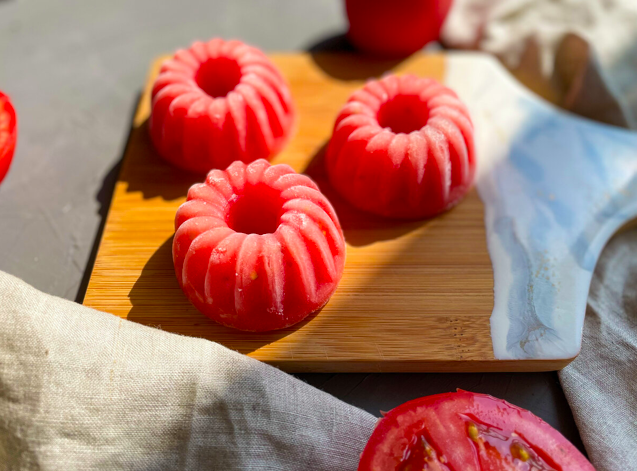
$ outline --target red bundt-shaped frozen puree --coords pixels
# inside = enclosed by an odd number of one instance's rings
[[[295,115],[288,85],[274,64],[260,51],[239,41],[227,41],[217,38],[205,43],[196,41],[189,49],[177,51],[173,58],[163,63],[152,90],[152,106],[149,128],[153,144],[164,159],[180,168],[199,173],[205,173],[213,168],[225,168],[235,160],[250,162],[260,158],[269,159],[280,150],[291,133]]]
[[[411,75],[399,76],[391,75],[377,81],[371,81],[352,95],[337,117],[332,138],[328,147],[326,158],[327,169],[331,183],[340,194],[357,208],[383,216],[399,218],[420,218],[432,216],[450,208],[464,196],[472,183],[475,171],[475,158],[472,123],[467,109],[454,92],[432,79],[421,78]]]
[[[271,165],[263,159],[247,165],[237,160],[224,171],[212,169],[203,184],[196,184],[189,190],[187,200],[178,210],[175,221],[176,231],[173,243],[173,257],[177,278],[185,294],[198,310],[219,323],[242,330],[263,331],[279,329],[295,324],[324,305],[333,293],[342,275],[345,258],[345,244],[339,221],[330,203],[310,178],[296,173],[287,165]]]

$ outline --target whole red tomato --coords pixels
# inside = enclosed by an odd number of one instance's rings
[[[455,393],[440,394],[410,401],[390,411],[378,424],[362,453],[358,471],[551,471],[596,471],[586,459],[567,439],[545,422],[528,411],[487,395],[459,391]]]
[[[442,25],[453,0],[346,0],[346,9],[350,26],[348,36],[351,42],[359,49],[377,55],[392,57],[402,57],[416,52],[429,42],[438,39]]]
[[[17,138],[17,121],[15,111],[8,97],[0,91],[0,182],[3,180],[8,170],[13,157]]]

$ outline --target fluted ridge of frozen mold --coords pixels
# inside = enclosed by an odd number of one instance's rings
[[[293,129],[295,113],[288,85],[277,68],[260,50],[239,41],[227,41],[217,38],[206,43],[196,42],[188,49],[177,51],[173,57],[163,63],[152,89],[151,116],[149,126],[151,139],[160,156],[177,167],[199,173],[205,173],[214,168],[225,168],[236,159],[247,163],[261,158],[269,159],[281,150]]]
[[[337,216],[328,200],[309,177],[295,173],[288,165],[271,165],[263,159],[247,165],[239,160],[224,170],[211,170],[204,183],[193,185],[188,193],[187,200],[177,211],[175,222],[176,232],[173,243],[173,257],[177,279],[188,298],[201,312],[220,323],[243,330],[258,331],[275,330],[295,324],[324,305],[335,290],[342,275],[345,259],[345,242]]]
[[[360,209],[387,217],[406,218],[418,218],[429,217],[448,209],[458,202],[472,184],[476,168],[472,123],[468,110],[453,91],[434,80],[410,75],[390,75],[382,79],[370,81],[361,89],[353,93],[337,117],[326,157],[327,168],[331,183],[344,198]]]

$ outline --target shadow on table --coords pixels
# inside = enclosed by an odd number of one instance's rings
[[[192,306],[182,291],[176,279],[172,257],[172,236],[159,247],[146,263],[139,277],[129,292],[129,297],[132,307],[126,319],[166,331],[194,337],[204,338],[221,344],[231,349],[247,354],[289,335],[302,328],[319,314],[320,310],[309,315],[304,321],[289,328],[277,331],[264,333],[244,332],[222,326],[204,315]]]
[[[76,295],[75,301],[79,303],[83,302],[97,254],[104,229],[108,212],[117,180],[121,167],[123,161],[129,150],[130,144],[134,131],[133,123],[136,109],[141,97],[141,90],[134,97],[131,107],[131,111],[129,115],[129,132],[117,159],[102,180],[102,184],[95,196],[95,198],[99,205],[98,213],[100,221],[85,268],[83,276]]]

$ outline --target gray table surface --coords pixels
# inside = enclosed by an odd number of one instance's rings
[[[341,0],[230,0],[226,1],[194,0],[177,2],[142,0],[0,0],[0,88],[11,96],[19,115],[19,142],[11,170],[0,189],[0,269],[17,276],[45,292],[73,300],[83,298],[83,281],[108,207],[136,100],[152,58],[190,44],[194,40],[218,36],[241,39],[267,51],[302,50],[319,45],[341,44],[331,40],[347,28]],[[305,374],[296,376],[344,400],[375,414],[422,395],[464,389],[491,394],[530,410],[550,423],[582,449],[577,430],[555,373],[515,374]]]

